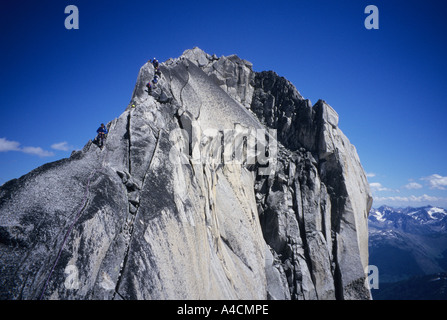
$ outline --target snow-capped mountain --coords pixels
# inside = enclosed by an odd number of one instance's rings
[[[430,206],[415,208],[411,207],[403,208],[394,208],[386,206],[382,206],[377,209],[371,209],[369,215],[369,227],[382,230],[384,229],[388,230],[393,229],[400,230],[404,232],[419,234],[430,234],[447,233],[447,210],[443,208]]]
[[[447,209],[430,206],[415,208],[411,207],[403,208],[394,208],[386,206],[370,209],[368,221],[369,235],[369,265],[376,265],[379,269],[381,282],[393,282],[407,279],[414,276],[433,274],[447,270]]]

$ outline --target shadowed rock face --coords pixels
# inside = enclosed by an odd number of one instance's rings
[[[364,268],[368,265],[367,236],[367,215],[371,205],[371,198],[366,179],[355,149],[339,129],[337,113],[322,100],[313,106],[298,93],[291,83],[272,72],[253,73],[252,64],[236,56],[216,57],[195,48],[161,64],[162,77],[149,96],[145,90],[145,84],[153,78],[154,70],[149,62],[141,68],[129,107],[116,119],[108,123],[109,134],[103,151],[89,141],[82,151],[73,152],[70,158],[47,164],[0,187],[0,299],[370,299],[370,294],[364,283]]]

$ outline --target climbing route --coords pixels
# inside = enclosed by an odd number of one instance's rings
[[[87,206],[88,201],[88,197],[90,192],[91,183],[94,176],[103,169],[105,165],[105,161],[108,154],[107,147],[105,151],[102,155],[101,161],[99,161],[100,165],[99,167],[95,167],[90,173],[88,177],[84,192],[83,199],[80,206],[75,215],[74,218],[65,234],[61,247],[58,252],[57,256],[49,274],[46,280],[44,287],[40,296],[41,301],[44,297],[45,293],[52,275],[59,261],[67,240],[79,219]],[[99,149],[102,150],[102,147]]]

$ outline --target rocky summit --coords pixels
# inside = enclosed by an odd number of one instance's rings
[[[195,48],[185,51],[180,57],[160,63],[161,76],[149,91],[146,86],[154,77],[155,69],[150,61],[141,67],[130,103],[121,115],[107,124],[109,133],[102,150],[92,140],[68,158],[47,164],[0,186],[0,299],[349,299],[370,299],[370,292],[364,274],[368,264],[368,235],[367,220],[372,200],[367,180],[354,147],[338,127],[338,113],[322,99],[313,105],[288,81],[271,71],[254,72],[251,63],[235,55],[218,57]]]

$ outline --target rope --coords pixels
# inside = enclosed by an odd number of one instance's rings
[[[42,300],[48,285],[51,277],[60,258],[64,247],[68,238],[76,223],[79,219],[83,210],[85,209],[87,203],[90,186],[91,181],[92,177],[100,170],[96,167],[90,174],[87,181],[84,197],[81,205],[75,216],[75,218],[70,227],[66,233],[61,247],[59,250],[58,254],[50,272],[46,280],[45,285],[42,292],[39,300]],[[101,162],[101,169],[105,164],[104,162],[108,151],[107,149]]]

